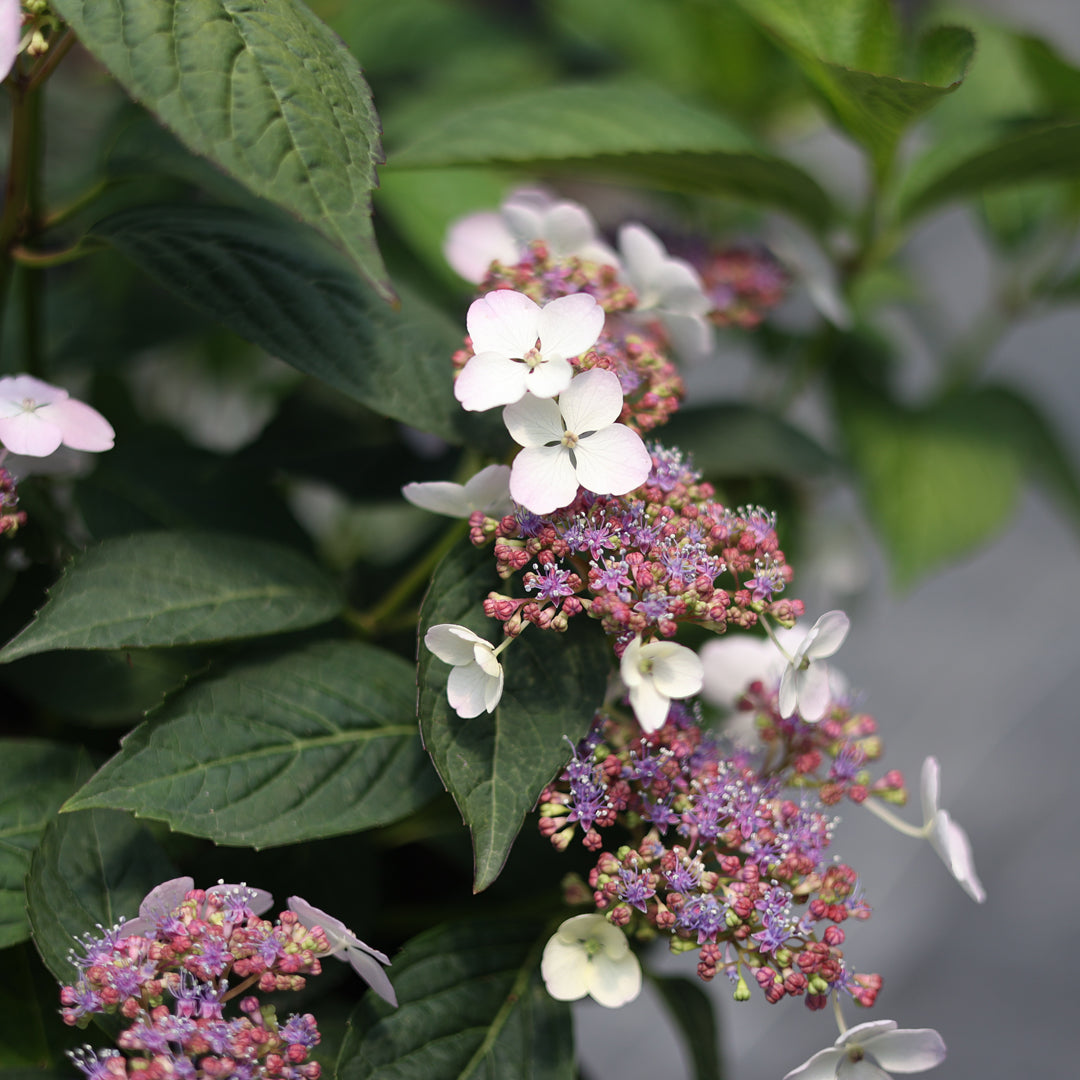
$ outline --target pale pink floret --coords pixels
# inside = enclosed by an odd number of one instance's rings
[[[62,445],[78,450],[99,452],[113,448],[114,430],[101,414],[86,404],[69,397],[67,390],[52,386],[28,375],[0,377],[0,441],[11,453],[42,458],[53,453]]]
[[[439,659],[454,666],[448,678],[447,695],[450,705],[461,718],[471,719],[483,712],[493,712],[501,698],[504,682],[503,669],[497,658],[495,646],[466,627],[455,624],[439,624],[429,628],[424,639],[425,646]]]
[[[504,408],[503,419],[513,439],[525,448],[514,459],[509,486],[514,500],[536,514],[548,514],[574,500],[580,486],[596,494],[623,495],[644,483],[653,465],[641,438],[627,426],[616,422],[622,408],[623,395],[617,375],[604,369],[593,369],[574,378],[557,402],[530,396]]]
[[[455,271],[468,281],[478,284],[485,278],[493,260],[511,266],[524,256],[531,242],[542,240],[555,258],[578,257],[605,265],[618,266],[618,259],[612,249],[598,239],[596,226],[588,211],[578,204],[567,200],[556,201],[543,191],[519,188],[503,203],[500,212],[480,211],[457,220],[449,228],[443,250],[448,262]]]
[[[672,641],[655,641],[643,645],[640,636],[636,636],[625,648],[620,665],[620,675],[629,692],[630,702],[641,728],[646,732],[656,731],[664,725],[672,700],[690,697],[702,690],[703,666],[697,653]]]
[[[781,716],[786,718],[798,711],[801,720],[812,723],[820,721],[824,717],[832,698],[829,677],[829,668],[820,661],[836,653],[845,639],[850,627],[850,620],[843,611],[836,610],[825,613],[818,619],[799,645],[783,673],[779,693],[779,705]]]
[[[576,916],[563,922],[556,933],[546,944],[541,961],[541,973],[548,991],[553,998],[563,1001],[577,1000],[587,995],[606,1007],[617,1008],[635,999],[640,992],[642,981],[640,963],[629,947],[625,934],[602,915],[593,913]]]
[[[525,295],[511,290],[496,290],[472,303],[466,321],[475,352],[455,382],[455,396],[468,411],[481,411],[520,400],[527,393],[547,399],[565,390],[574,374],[569,360],[585,352],[595,344],[604,325],[604,311],[588,294],[576,294],[555,299],[542,308]]]
[[[817,1053],[802,1065],[785,1075],[784,1080],[887,1080],[889,1073],[911,1073],[925,1071],[938,1065],[946,1058],[946,1047],[940,1035],[934,1029],[898,1029],[895,1020],[878,1020],[856,1025],[840,1036],[833,1046]]]
[[[936,759],[932,756],[925,759],[921,776],[921,792],[924,821],[924,831],[931,844],[952,874],[971,898],[980,904],[986,900],[986,894],[975,869],[972,848],[966,831],[954,822],[947,811],[939,808],[940,786],[940,768]]]
[[[7,77],[15,63],[22,35],[22,10],[20,0],[0,0],[0,80]]]
[[[637,293],[636,311],[658,317],[664,325],[677,351],[691,359],[707,355],[712,349],[712,329],[706,317],[713,305],[696,270],[686,261],[670,256],[658,238],[648,229],[638,224],[627,224],[619,230],[619,246],[623,262],[622,275]]]
[[[300,923],[310,929],[319,926],[325,933],[331,949],[329,955],[349,963],[357,974],[367,983],[376,994],[393,1006],[397,1006],[396,994],[382,966],[391,964],[387,956],[362,942],[346,925],[296,895],[288,899],[288,908],[298,916]]]

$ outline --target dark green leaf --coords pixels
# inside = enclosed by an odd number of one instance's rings
[[[1020,469],[1016,453],[998,431],[983,424],[971,398],[959,397],[922,409],[905,408],[867,390],[849,385],[837,391],[839,420],[870,513],[889,556],[895,585],[904,588],[978,546],[1004,525],[1013,510],[1019,487]]]
[[[97,925],[110,927],[121,917],[136,917],[141,900],[156,885],[177,875],[175,869],[148,833],[124,813],[97,810],[61,815],[50,822],[33,857],[27,882],[27,905],[32,936],[47,967],[60,982],[69,983],[78,973],[67,957],[77,936],[93,931]]]
[[[664,429],[663,442],[693,455],[694,465],[708,477],[723,478],[767,475],[784,476],[819,476],[836,468],[837,463],[833,456],[810,437],[777,416],[749,405],[724,404],[679,411]]]
[[[936,148],[915,164],[905,180],[899,199],[898,217],[903,221],[908,221],[944,203],[1012,185],[1034,181],[1075,178],[1080,170],[1080,122],[1066,122],[997,129],[993,133],[975,132],[968,139],[958,138]]]
[[[791,163],[772,155],[725,117],[684,102],[657,87],[620,83],[546,88],[467,107],[391,155],[389,164],[394,170],[471,165],[514,165],[547,172],[563,172],[713,194],[720,193],[777,206],[821,227],[833,216],[828,197],[814,179]]]
[[[899,34],[893,5],[887,0],[833,0],[825,6],[812,0],[738,0],[741,6],[768,31],[789,54],[847,132],[869,149],[879,170],[887,167],[906,128],[961,84],[974,54],[975,40],[969,31],[954,27],[937,27],[922,40],[916,59],[916,79],[900,77],[899,64]]]
[[[650,980],[657,990],[667,1008],[669,1015],[680,1031],[692,1061],[694,1080],[723,1080],[719,1046],[719,1038],[714,1007],[710,995],[706,993],[701,982],[689,978],[652,976]]]
[[[144,104],[192,150],[206,156],[255,193],[295,214],[342,248],[385,299],[394,297],[374,239],[370,216],[370,192],[377,184],[375,165],[382,160],[377,116],[359,65],[337,37],[298,0],[100,0],[56,0],[55,9],[72,26],[81,42],[100,60],[136,100]]]
[[[26,939],[30,935],[25,912],[24,880],[34,851],[47,824],[54,818],[62,803],[78,786],[81,767],[84,776],[88,764],[82,751],[76,748],[43,740],[23,739],[5,739],[0,742],[0,948],[5,948]]]
[[[464,414],[453,396],[451,355],[462,346],[464,329],[417,299],[408,297],[399,312],[388,308],[363,287],[348,267],[301,229],[232,209],[173,204],[127,210],[99,222],[92,231],[194,306],[252,342],[378,411],[453,441],[460,441]]]
[[[182,649],[139,649],[128,651],[70,651],[53,654],[30,656],[11,664],[3,670],[3,681],[12,686],[27,700],[64,717],[94,726],[129,725],[140,720],[149,709],[161,703],[166,694],[182,685],[190,674],[198,670],[204,662],[196,652]]]
[[[251,637],[299,629],[328,621],[340,611],[343,603],[334,584],[322,571],[292,550],[269,542],[210,533],[155,532],[108,540],[75,556],[49,594],[48,600],[35,619],[0,652],[0,663],[55,649],[116,649],[191,644]]]
[[[0,985],[0,1013],[5,1019],[0,1028],[0,1080],[71,1080],[71,1063],[64,1056],[64,1051],[85,1042],[85,1037],[77,1028],[73,1029],[63,1024],[58,1012],[59,996],[57,984],[45,969],[32,945],[28,942],[4,952],[6,977]]]
[[[124,739],[119,753],[67,803],[65,809],[116,808],[168,823],[172,829],[232,845],[273,846],[363,830],[402,818],[435,796],[440,787],[420,744],[415,717],[415,683],[413,665],[386,651],[359,643],[325,642],[237,670],[187,689]]]
[[[410,941],[389,970],[400,1004],[396,1011],[369,993],[354,1014],[336,1066],[339,1080],[568,1080],[575,1077],[570,1007],[548,996],[538,972],[541,945],[534,926],[485,922],[436,928]]]
[[[423,637],[430,626],[446,623],[461,624],[495,642],[501,633],[501,625],[483,615],[483,598],[498,585],[492,552],[463,543],[441,562],[423,604],[420,623],[419,700],[421,730],[427,750],[472,833],[475,868],[474,889],[479,892],[497,879],[524,819],[545,786],[570,757],[570,743],[582,738],[603,698],[612,659],[599,627],[582,615],[572,619],[565,635],[531,626],[500,655],[506,679],[502,698],[494,713],[463,720],[448,706],[446,686],[450,668],[423,646]]]

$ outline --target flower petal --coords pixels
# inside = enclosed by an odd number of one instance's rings
[[[636,635],[626,646],[620,661],[620,676],[626,688],[632,688],[641,684],[647,678],[641,670],[642,652],[642,640],[640,635]]]
[[[639,224],[628,224],[621,227],[618,234],[618,246],[626,267],[626,274],[632,286],[640,293],[651,283],[660,266],[667,257],[667,253],[661,242],[650,230]]]
[[[13,66],[17,55],[22,33],[22,10],[20,0],[0,0],[0,80],[6,78]]]
[[[795,672],[795,681],[799,716],[805,722],[816,723],[824,717],[832,701],[828,667],[820,661],[811,665],[806,670]]]
[[[642,982],[641,966],[636,956],[630,951],[616,960],[606,953],[600,953],[592,957],[588,979],[588,993],[600,1004],[609,1008],[618,1008],[635,999],[640,993]]]
[[[541,960],[541,973],[549,994],[557,1000],[564,1001],[578,1000],[588,994],[589,978],[589,959],[582,944],[565,941],[558,932],[546,943]]]
[[[842,610],[833,610],[822,615],[814,624],[809,635],[812,639],[804,654],[812,659],[826,658],[836,653],[845,639],[850,628],[850,619]]]
[[[651,457],[639,435],[623,424],[613,424],[583,439],[575,449],[577,478],[579,483],[588,490],[597,494],[623,495],[640,486],[647,480],[652,467]]]
[[[467,411],[485,411],[499,405],[505,405],[518,401],[528,390],[527,377],[529,370],[525,364],[510,359],[505,355],[491,351],[484,351],[470,358],[454,382],[454,395]]]
[[[396,1007],[398,1003],[394,989],[380,962],[356,946],[350,946],[347,951],[347,959],[354,970],[379,997]],[[383,962],[388,963],[384,956]]]
[[[469,517],[471,510],[465,489],[462,485],[450,482],[441,481],[420,483],[415,482],[404,485],[402,489],[403,496],[412,504],[424,510],[457,518]]]
[[[922,1071],[935,1067],[946,1059],[946,1047],[939,1033],[932,1029],[902,1029],[880,1033],[861,1042],[864,1047],[887,1072],[909,1073]]]
[[[976,873],[971,845],[965,830],[953,821],[946,810],[938,810],[934,817],[929,834],[930,842],[955,878],[972,899],[982,904],[986,898],[986,893]]]
[[[786,719],[793,715],[797,707],[796,674],[795,668],[789,664],[784,669],[780,682],[778,704],[781,717]]]
[[[450,266],[464,279],[478,285],[486,276],[492,262],[497,260],[505,264],[515,264],[519,255],[519,247],[501,214],[493,211],[482,211],[459,219],[450,226],[443,247],[443,254]]]
[[[646,676],[636,685],[629,688],[630,701],[636,718],[643,731],[651,733],[660,729],[666,721],[670,707],[670,698],[659,690],[651,678]]]
[[[843,1058],[842,1052],[834,1048],[828,1048],[818,1052],[800,1066],[786,1074],[783,1080],[835,1080],[838,1065]]]
[[[489,691],[492,684],[501,680],[494,680],[475,663],[455,667],[450,672],[447,683],[447,697],[450,705],[461,718],[470,719],[488,711]]]
[[[702,692],[706,699],[715,704],[732,709],[751,683],[760,681],[767,691],[774,688],[782,673],[784,661],[770,640],[740,634],[726,633],[723,637],[707,642],[699,652],[703,665],[703,679]]]
[[[929,756],[924,761],[921,772],[921,799],[923,811],[924,827],[929,827],[938,811],[940,792],[940,765],[933,756]]]
[[[93,452],[102,452],[114,447],[115,433],[111,425],[99,412],[83,402],[68,397],[64,399],[43,405],[38,411],[42,418],[57,425],[61,430],[63,444],[77,450]]]
[[[539,323],[539,337],[544,357],[551,355],[567,359],[578,356],[594,346],[604,326],[605,314],[603,309],[590,294],[578,293],[556,299],[545,305],[540,314]]]
[[[257,915],[261,915],[273,906],[273,898],[271,892],[241,884],[228,884],[220,881],[219,884],[212,886],[205,891],[207,896],[215,895],[228,896],[232,894],[240,894],[247,908]]]
[[[677,699],[689,697],[701,691],[704,672],[701,660],[693,650],[671,641],[652,642],[646,649],[652,661],[652,675],[657,688],[670,698]]]
[[[454,666],[474,663],[474,647],[481,643],[491,645],[482,638],[470,630],[457,624],[438,624],[429,628],[424,637],[425,646],[441,660]]]
[[[499,464],[485,467],[464,484],[464,491],[470,510],[481,510],[493,517],[500,517],[511,512],[512,502],[509,492],[510,466]]]
[[[495,352],[505,357],[521,358],[536,345],[541,308],[524,293],[501,289],[490,292],[472,303],[467,314],[467,325],[475,353]]]
[[[605,369],[595,368],[575,377],[560,399],[559,405],[566,429],[580,435],[586,432],[604,428],[614,424],[621,412],[623,403],[623,392],[617,375]]]
[[[579,204],[569,201],[560,201],[549,207],[543,216],[543,237],[548,243],[553,253],[558,256],[578,255],[596,236],[595,224],[590,214]]]
[[[347,949],[351,941],[355,941],[355,937],[344,923],[310,904],[299,896],[288,897],[287,904],[289,910],[294,912],[303,926],[311,929],[317,926],[323,930],[331,947],[332,955],[345,960]]]
[[[61,428],[39,415],[40,410],[34,411],[21,411],[13,417],[0,419],[0,442],[13,453],[36,457],[48,456],[57,450],[62,443],[63,435]]]
[[[565,431],[558,404],[550,400],[533,396],[528,396],[507,406],[503,411],[503,420],[512,438],[524,447],[542,447],[549,443],[560,443]]]
[[[898,1030],[898,1025],[896,1021],[889,1019],[865,1021],[848,1029],[835,1040],[834,1046],[840,1048],[854,1045],[863,1046],[869,1038],[884,1032]]]
[[[523,449],[514,460],[511,473],[510,488],[513,499],[535,514],[548,514],[570,503],[577,495],[579,484],[569,453],[563,446],[550,447],[540,446]]]
[[[38,406],[57,402],[68,398],[68,392],[62,388],[51,385],[29,375],[0,377],[0,402],[14,402],[15,411],[22,411],[23,402],[27,400]],[[0,411],[0,415],[14,415],[14,412]]]
[[[530,370],[526,369],[526,388],[532,394],[541,398],[553,398],[562,393],[569,385],[574,375],[574,370],[568,361],[555,355]]]

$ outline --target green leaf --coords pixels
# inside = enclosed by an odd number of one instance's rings
[[[338,1080],[479,1080],[482,1076],[502,1080],[575,1080],[573,1037],[569,1005],[550,998],[537,971],[542,945],[535,926],[486,922],[435,928],[411,940],[394,960],[390,973],[399,1002],[396,1010],[369,993],[354,1013],[337,1064]]]
[[[377,115],[359,65],[337,37],[298,0],[85,0],[56,0],[55,9],[71,25],[79,39],[135,99],[145,105],[192,150],[207,157],[256,194],[288,210],[342,248],[385,300],[394,298],[372,231],[370,192],[377,184],[375,166],[382,161]]]
[[[663,439],[666,445],[675,446],[693,456],[694,465],[708,477],[722,478],[762,475],[791,476],[821,476],[837,468],[838,462],[831,454],[803,432],[775,415],[750,405],[722,404],[701,408],[680,410],[664,428]]]
[[[401,819],[437,795],[440,787],[420,744],[415,716],[415,682],[413,665],[388,652],[362,643],[321,642],[276,658],[240,668],[184,691],[123,740],[121,750],[66,804],[65,809],[114,808],[165,822],[173,829],[230,845],[273,846],[363,830]]]
[[[1074,179],[1080,170],[1080,121],[995,128],[991,133],[976,131],[966,138],[958,137],[938,146],[915,163],[905,179],[899,196],[897,216],[901,222],[907,222],[950,201],[1023,183],[1056,179]]]
[[[388,170],[490,165],[526,167],[534,171],[561,172],[686,191],[729,195],[782,208],[819,228],[828,223],[834,213],[827,195],[813,178],[792,163],[772,155],[728,119],[677,98],[658,87],[627,83],[550,87],[472,105],[445,118],[437,127],[389,156]]]
[[[5,1018],[0,1030],[0,1080],[71,1080],[71,1064],[63,1052],[85,1042],[84,1034],[63,1024],[58,1011],[58,987],[31,944],[28,942],[4,952],[6,977],[0,985],[0,1014]]]
[[[1006,523],[1016,503],[1021,469],[1014,450],[995,428],[984,425],[976,400],[964,395],[920,409],[906,408],[868,390],[850,385],[841,387],[836,394],[840,424],[873,521],[890,558],[895,586],[906,587],[980,545]]]
[[[24,880],[34,851],[47,824],[54,818],[62,803],[78,786],[81,771],[85,777],[87,763],[83,752],[77,748],[37,739],[0,739],[0,949],[27,939],[29,932],[25,910]]]
[[[974,54],[976,41],[969,31],[955,27],[937,27],[922,39],[915,60],[916,78],[904,78],[899,71],[899,32],[890,0],[832,0],[825,6],[813,0],[738,0],[741,6],[791,55],[803,74],[847,132],[869,149],[879,172],[888,168],[904,130],[962,83]]]
[[[493,713],[461,719],[447,704],[446,686],[450,668],[423,646],[423,636],[432,625],[447,623],[462,624],[492,641],[501,635],[501,625],[483,615],[483,598],[499,584],[490,550],[476,549],[464,542],[440,563],[422,607],[420,620],[419,705],[421,730],[426,748],[472,833],[475,871],[474,891],[482,891],[498,877],[524,819],[543,789],[570,757],[570,743],[583,737],[602,701],[612,660],[601,630],[582,614],[570,620],[570,629],[564,634],[531,626],[499,656],[505,673],[504,695]]]
[[[453,396],[451,355],[462,346],[464,328],[416,298],[408,297],[397,312],[377,300],[333,253],[311,242],[314,238],[301,229],[233,209],[173,204],[136,208],[113,215],[94,226],[93,234],[108,242],[168,288],[239,335],[378,411],[458,443],[462,440],[463,412]]]
[[[47,967],[61,983],[70,983],[78,975],[68,956],[77,936],[115,924],[121,916],[134,917],[144,896],[156,885],[177,875],[173,865],[149,834],[126,814],[99,810],[61,815],[49,824],[31,863],[27,884],[27,907],[33,939]]]
[[[716,1016],[712,1000],[700,981],[676,976],[667,977],[651,976],[650,981],[657,990],[672,1020],[683,1035],[684,1043],[692,1060],[694,1080],[722,1080],[724,1073],[721,1064]]]
[[[0,663],[55,649],[119,649],[201,643],[261,636],[317,625],[334,617],[342,609],[342,600],[333,582],[323,572],[291,549],[271,543],[221,534],[189,532],[153,532],[108,540],[75,556],[49,594],[48,601],[33,621],[0,651]]]

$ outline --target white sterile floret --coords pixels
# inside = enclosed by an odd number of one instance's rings
[[[641,728],[646,732],[656,731],[665,724],[672,699],[688,698],[701,690],[703,677],[702,661],[694,651],[671,641],[655,641],[644,645],[639,635],[627,645],[621,659],[620,675],[629,692],[630,702]]]
[[[163,882],[156,886],[145,896],[140,904],[138,917],[124,923],[125,934],[146,936],[154,930],[159,923],[180,907],[188,893],[194,890],[194,879],[188,876],[182,876]],[[250,911],[260,916],[272,906],[273,898],[269,892],[242,884],[228,884],[221,881],[205,891],[205,897],[237,895]]]
[[[63,445],[76,450],[99,452],[111,449],[114,444],[114,430],[108,422],[97,410],[69,396],[66,390],[43,382],[29,375],[0,377],[0,443],[14,454],[41,457],[50,455]]]
[[[589,350],[596,342],[604,325],[604,312],[591,295],[580,293],[555,299],[542,308],[524,294],[510,290],[496,290],[473,302],[466,318],[474,352],[454,383],[455,396],[468,411],[481,411],[519,401],[527,392],[544,399],[559,395],[569,384],[574,374],[569,360]]]
[[[555,200],[544,191],[519,188],[504,202],[499,212],[483,211],[468,215],[454,222],[449,228],[443,250],[447,261],[456,272],[468,281],[478,284],[484,279],[493,261],[516,264],[532,241],[543,240],[556,258],[578,257],[606,265],[618,265],[618,259],[614,252],[598,238],[595,224],[588,211],[578,204],[567,200]]]
[[[933,756],[925,758],[921,776],[921,791],[924,822],[924,833],[951,873],[971,898],[980,904],[986,900],[986,893],[976,873],[971,845],[965,830],[954,822],[948,812],[939,808],[940,784],[940,766]]]
[[[481,470],[463,485],[451,482],[409,483],[402,488],[402,494],[410,503],[428,511],[458,518],[467,518],[477,510],[490,517],[500,518],[512,512],[513,504],[509,490],[510,467],[506,465],[490,465]]]
[[[573,917],[562,923],[555,934],[546,944],[541,961],[541,973],[549,994],[558,1001],[573,1001],[590,994],[600,1005],[616,1009],[635,999],[641,990],[642,978],[640,963],[629,947],[625,934],[600,914],[586,914]]]
[[[297,896],[288,898],[288,906],[298,917],[301,924],[310,929],[319,926],[325,932],[331,951],[326,954],[347,962],[378,996],[392,1005],[397,1006],[396,994],[382,965],[391,965],[388,957],[359,940],[356,935],[341,922]]]
[[[703,680],[702,693],[705,699],[732,711],[752,683],[761,682],[767,691],[775,688],[783,673],[785,662],[773,643],[767,638],[728,632],[721,637],[708,641],[701,649],[699,654],[703,664]]]
[[[863,1023],[849,1029],[837,1039],[833,1047],[820,1051],[799,1067],[786,1074],[783,1080],[888,1080],[889,1072],[910,1073],[928,1070],[940,1064],[946,1058],[946,1047],[938,1032],[932,1029],[899,1029],[893,1020],[880,1020]]]
[[[498,653],[494,645],[465,627],[455,624],[437,624],[428,630],[424,637],[425,646],[441,660],[453,666],[447,685],[447,700],[458,715],[467,719],[475,717],[484,712],[493,713],[502,695],[504,678],[502,666],[497,659]]]
[[[851,622],[843,611],[835,610],[826,613],[818,619],[796,649],[783,673],[779,693],[779,705],[781,717],[788,718],[797,711],[802,720],[812,723],[820,721],[827,711],[831,698],[828,667],[819,661],[836,653],[846,638]]]
[[[536,514],[547,514],[572,502],[580,486],[596,494],[623,495],[644,484],[652,468],[651,458],[638,433],[616,422],[622,409],[623,395],[617,375],[604,369],[593,369],[575,377],[557,402],[530,396],[505,408],[502,416],[512,438],[524,448],[513,461],[509,490],[514,500]]]
[[[712,326],[705,317],[713,305],[696,270],[687,262],[669,255],[661,242],[649,229],[637,224],[628,224],[619,230],[619,247],[623,262],[623,276],[634,289],[638,299],[636,310],[644,314],[655,314],[664,325],[677,352],[689,358],[707,355],[712,349]]]

